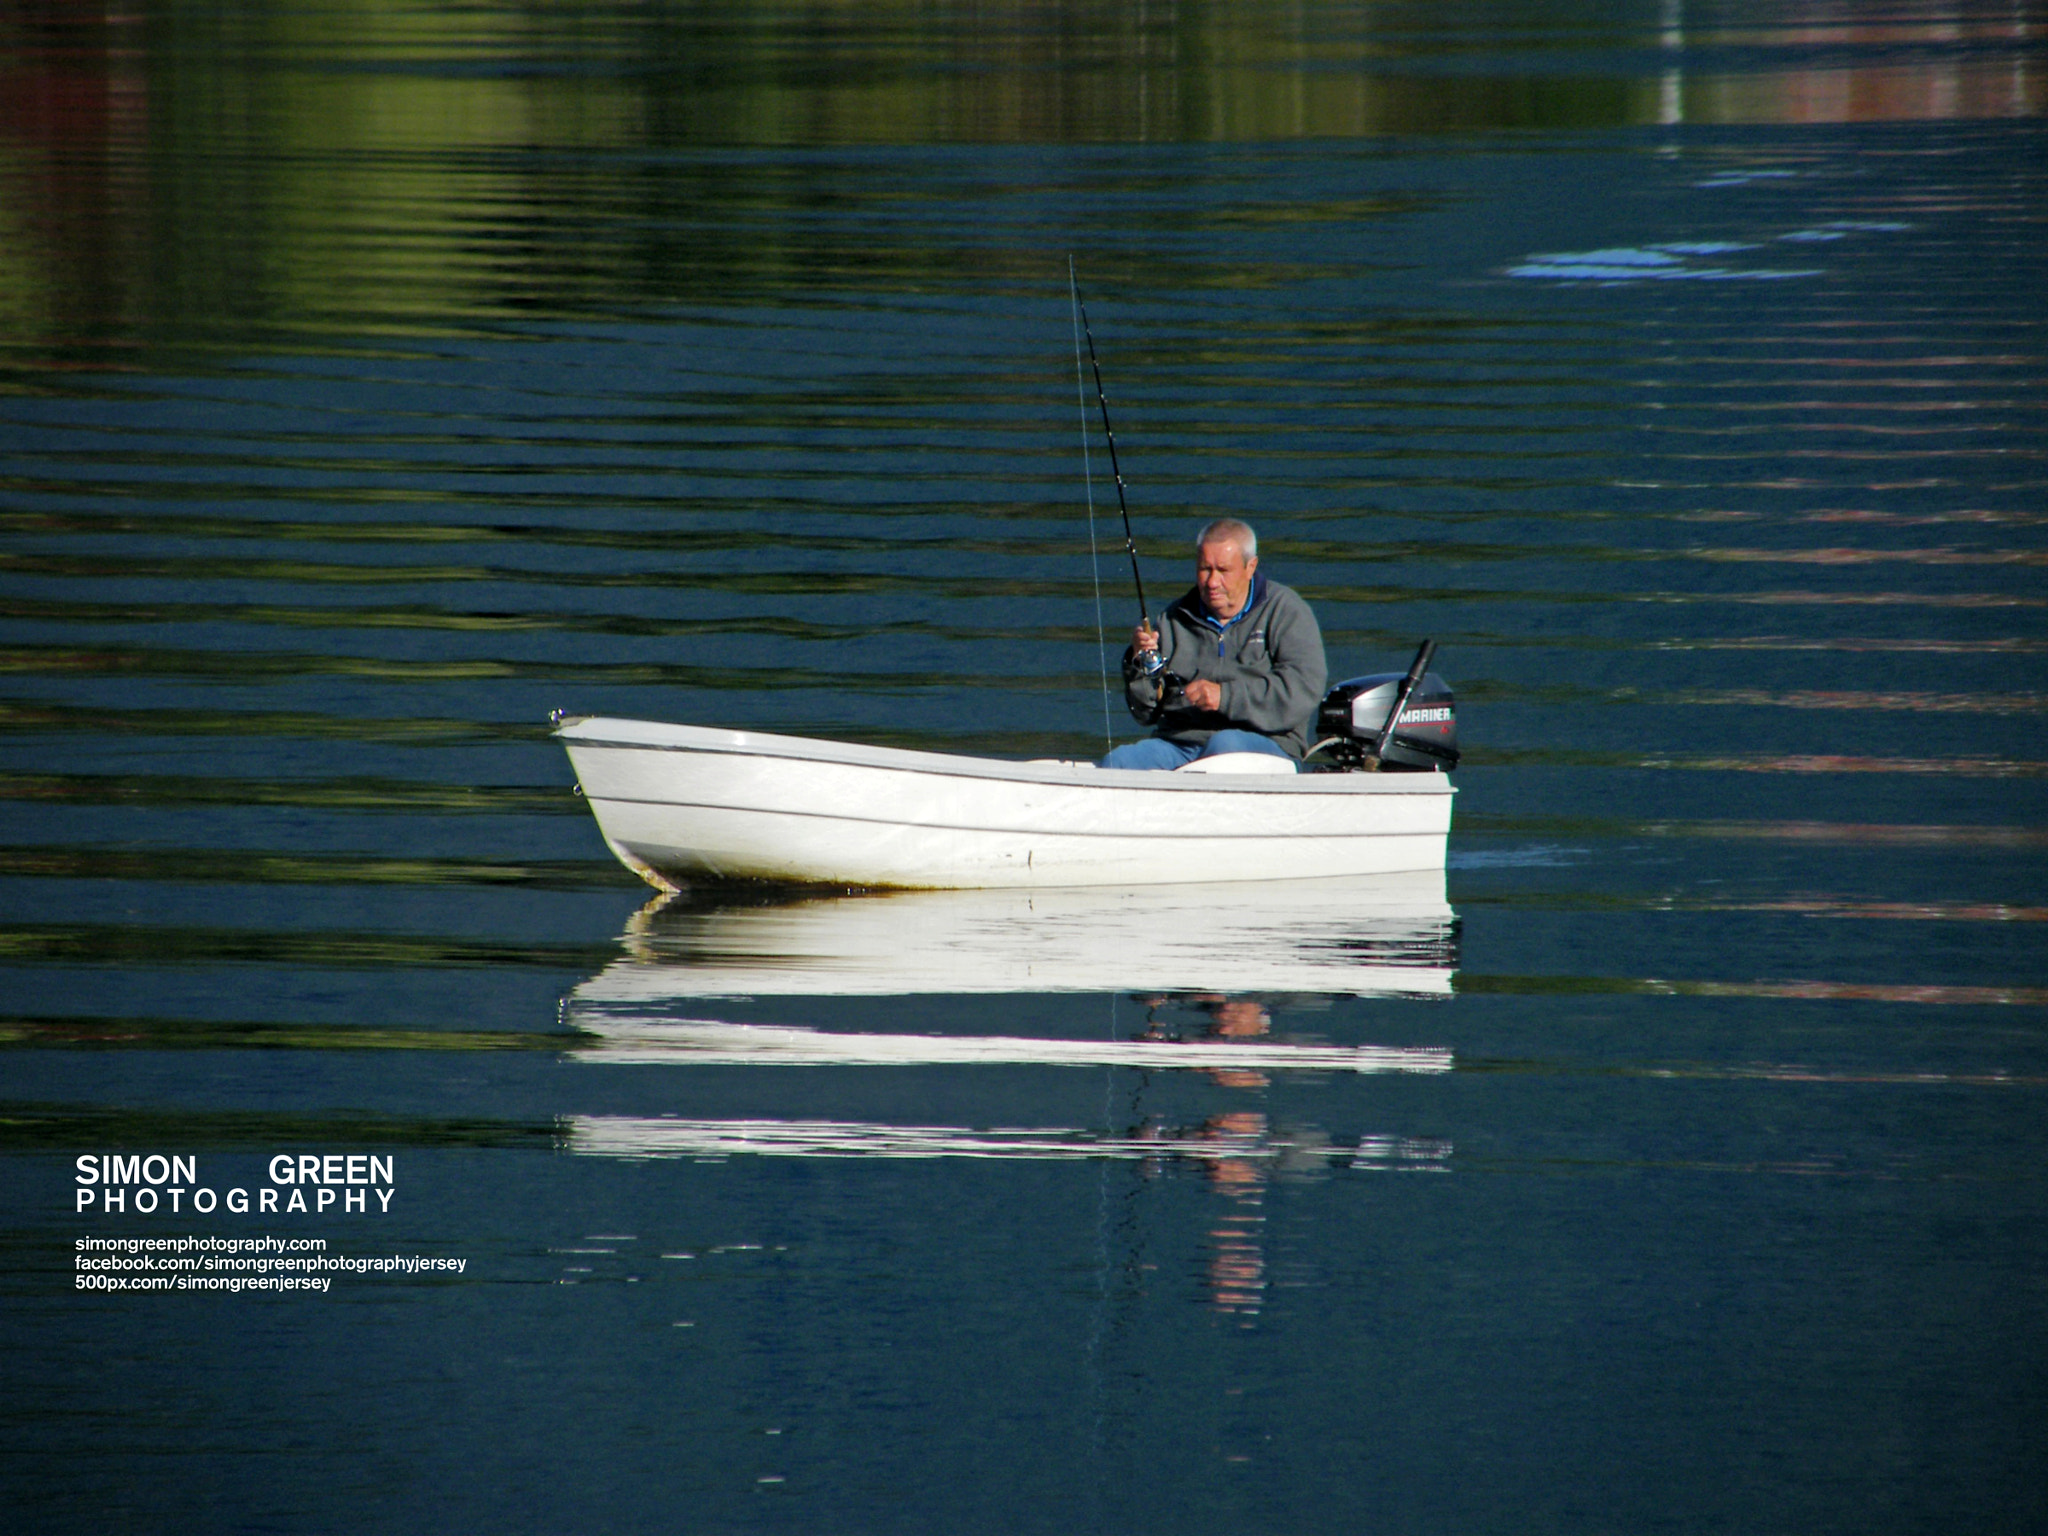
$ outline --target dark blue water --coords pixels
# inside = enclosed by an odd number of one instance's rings
[[[11,7],[0,24],[0,1112],[4,1507],[35,1530],[2028,1531],[2048,1520],[2048,953],[2045,17],[2034,4],[1707,8],[1646,6],[716,9]],[[1149,594],[1179,591],[1191,532],[1219,512],[1255,523],[1266,569],[1315,603],[1336,677],[1397,667],[1433,635],[1466,741],[1445,895],[1387,915],[1226,886],[1079,918],[951,901],[695,889],[663,910],[605,851],[546,723],[554,708],[1019,757],[1100,752],[1104,661],[1135,612],[1098,438],[1092,547],[1067,279],[1073,256],[1101,351]],[[339,1274],[325,1294],[81,1291],[79,1239],[270,1235],[350,1255],[461,1258],[461,1273]],[[202,1186],[263,1189],[277,1154],[390,1157],[388,1212],[76,1212],[79,1155],[194,1157]],[[1260,903],[1307,902],[1291,937],[1246,940]]]

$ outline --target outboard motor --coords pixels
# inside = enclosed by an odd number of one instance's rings
[[[1316,726],[1317,745],[1311,750],[1340,771],[1367,767],[1402,686],[1411,674],[1381,673],[1346,680],[1329,689],[1318,710]],[[1411,690],[1395,731],[1380,752],[1377,765],[1380,771],[1449,771],[1459,762],[1453,692],[1439,675],[1425,671]]]

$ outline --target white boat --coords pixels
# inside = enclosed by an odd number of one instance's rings
[[[874,888],[1136,886],[1197,881],[1295,880],[1443,869],[1454,789],[1446,775],[1432,772],[1296,774],[1289,761],[1262,754],[1219,755],[1171,772],[1107,770],[1086,762],[995,760],[722,729],[600,717],[571,717],[557,731],[607,843],[621,861],[660,890],[674,890],[693,877],[770,880]]]

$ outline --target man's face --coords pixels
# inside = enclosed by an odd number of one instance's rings
[[[1248,596],[1257,559],[1245,560],[1235,540],[1226,539],[1204,544],[1199,548],[1196,572],[1196,587],[1206,608],[1217,620],[1227,620],[1243,609]]]

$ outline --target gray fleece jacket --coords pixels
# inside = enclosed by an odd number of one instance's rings
[[[1171,605],[1160,620],[1160,650],[1166,669],[1188,680],[1210,678],[1222,687],[1219,711],[1172,710],[1159,723],[1156,734],[1178,742],[1200,743],[1222,728],[1250,729],[1273,738],[1292,755],[1300,758],[1310,743],[1309,733],[1327,682],[1327,666],[1319,628],[1307,603],[1290,588],[1255,572],[1246,606],[1230,621],[1214,620],[1193,588]],[[1140,675],[1129,649],[1123,662],[1127,699],[1133,714],[1143,719],[1158,700],[1158,681]]]

